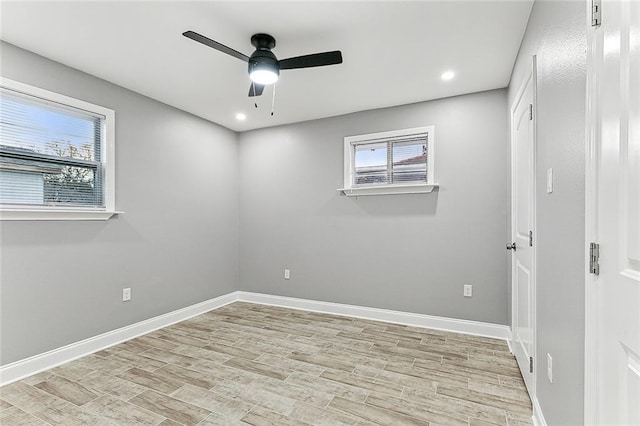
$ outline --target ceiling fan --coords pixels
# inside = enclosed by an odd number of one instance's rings
[[[248,63],[249,76],[252,81],[249,92],[250,97],[262,95],[265,85],[273,84],[278,80],[280,70],[307,68],[338,64],[342,64],[342,55],[340,51],[333,51],[300,56],[279,60],[271,51],[276,45],[276,41],[271,35],[262,33],[254,34],[251,38],[251,43],[256,49],[252,54],[248,56],[193,31],[187,31],[182,34],[186,37]]]

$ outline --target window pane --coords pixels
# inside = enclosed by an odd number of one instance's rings
[[[8,204],[90,206],[102,207],[104,203],[101,154],[102,128],[104,117],[64,105],[11,91],[2,89],[0,100],[0,203]]]
[[[427,176],[427,147],[426,140],[422,139],[423,140],[407,141],[393,143],[392,152],[393,159],[392,182],[395,183],[420,182],[426,182]]]
[[[55,205],[98,206],[102,205],[100,188],[96,187],[97,181],[96,176],[98,171],[89,167],[82,167],[44,164],[38,165],[33,161],[28,168],[24,168],[17,170],[12,170],[5,167],[0,168],[0,204]]]
[[[0,99],[0,142],[3,146],[23,149],[38,153],[50,155],[88,160],[99,160],[96,156],[96,141],[100,141],[101,125],[101,119],[84,112],[67,107],[48,103],[36,98],[29,98],[3,90]]]
[[[59,174],[47,174],[43,175],[43,192],[45,204],[63,204],[86,205],[100,205],[101,201],[99,198],[100,191],[95,191],[96,177],[97,171],[94,169],[83,167],[63,166]]]
[[[373,143],[371,144],[360,144],[355,146],[355,168],[354,185],[360,185],[383,184],[387,183],[387,143]]]

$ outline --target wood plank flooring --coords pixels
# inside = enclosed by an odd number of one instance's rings
[[[163,425],[307,425],[531,425],[531,404],[515,361],[504,341],[492,339],[337,316],[238,302],[132,340],[0,388],[0,425]]]

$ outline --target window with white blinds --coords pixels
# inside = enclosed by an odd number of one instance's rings
[[[96,210],[100,211],[113,210],[113,146],[114,112],[105,108],[3,78],[0,90],[0,204],[3,210],[36,209],[42,210],[71,209]]]
[[[412,185],[433,185],[433,126],[379,133],[345,137],[345,164],[344,189],[351,189],[375,187],[396,187]]]

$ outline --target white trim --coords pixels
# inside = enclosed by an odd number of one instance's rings
[[[111,331],[40,354],[21,360],[0,367],[0,386],[5,385],[32,375],[41,372],[120,343],[170,325],[223,306],[238,300],[237,292],[233,292],[202,302]]]
[[[511,339],[511,331],[508,326],[496,324],[428,315],[337,303],[287,297],[250,292],[238,291],[238,300],[248,302],[308,311],[332,314],[391,323],[467,334],[506,340]]]
[[[344,195],[351,196],[348,192],[351,191],[354,195],[375,195],[398,194],[421,193],[431,192],[434,188],[439,186],[435,182],[434,160],[435,146],[435,126],[428,126],[359,135],[344,137],[344,183],[343,188],[339,189]],[[425,184],[418,184],[396,185],[392,184],[371,186],[365,186],[353,187],[354,154],[353,145],[359,143],[379,140],[381,142],[387,142],[392,139],[408,137],[411,136],[426,136],[427,140],[427,175]],[[403,187],[407,187],[411,191],[402,190]]]
[[[534,426],[547,426],[547,424],[538,400],[536,397],[532,398],[533,412],[532,421]]]
[[[115,191],[116,185],[115,172],[116,168],[115,137],[116,132],[115,127],[115,111],[110,109],[102,108],[106,112],[103,131],[105,132],[105,138],[103,147],[103,162],[105,165],[104,174],[105,196],[105,211],[115,211]]]
[[[0,86],[10,90],[31,96],[40,98],[45,101],[54,102],[58,104],[62,104],[74,108],[83,110],[90,113],[103,115],[105,117],[113,112],[113,110],[68,96],[27,84],[23,83],[0,76]]]
[[[107,220],[117,214],[122,214],[125,212],[117,211],[62,209],[49,210],[39,209],[26,210],[14,209],[0,209],[0,220],[5,221],[39,221],[46,220],[50,221],[65,220],[96,220],[94,221]]]
[[[5,220],[106,220],[115,214],[123,212],[116,212],[115,203],[115,111],[110,109],[71,97],[6,78],[0,76],[0,86],[5,89],[29,96],[39,98],[45,102],[64,105],[104,117],[103,124],[104,143],[101,144],[102,154],[102,162],[104,166],[104,208],[88,209],[60,207],[32,206],[0,206],[0,221]]]
[[[294,298],[241,291],[236,291],[215,298],[105,333],[9,364],[0,366],[0,387],[5,385],[126,341],[237,301],[241,301],[308,311],[325,313],[418,327],[427,328],[506,340],[507,344],[511,338],[511,331],[508,326],[467,320],[449,318],[336,303]]]
[[[585,267],[588,267],[589,251],[589,243],[599,241],[598,222],[598,170],[600,139],[600,98],[601,60],[603,56],[603,31],[601,27],[595,27],[591,26],[592,7],[591,2],[586,2],[587,62],[586,102],[585,133],[586,137],[585,162],[585,236],[584,259],[587,259]],[[598,326],[599,322],[598,293],[598,278],[595,274],[585,273],[585,337],[584,360],[584,425],[599,425],[600,403],[599,380],[600,368]]]
[[[411,184],[401,185],[397,184],[395,185],[384,185],[365,187],[361,187],[341,188],[337,190],[344,195],[350,197],[373,195],[413,194],[431,193],[434,189],[440,186],[436,184]]]

